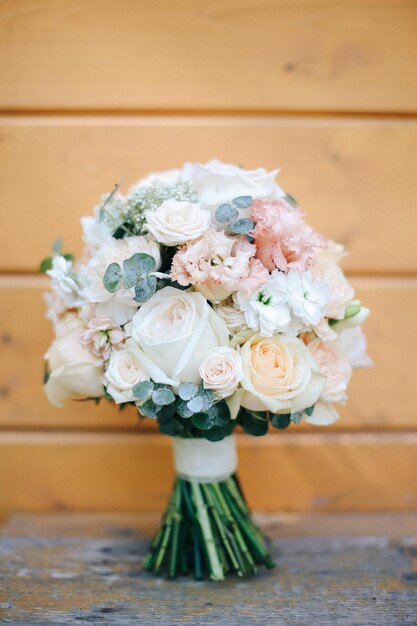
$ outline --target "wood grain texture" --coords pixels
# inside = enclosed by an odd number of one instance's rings
[[[300,533],[295,536],[287,536],[285,531],[270,545],[278,564],[276,568],[249,580],[230,579],[220,584],[195,581],[183,578],[173,581],[155,578],[141,569],[148,539],[147,526],[139,516],[132,526],[132,517],[121,516],[117,519],[105,519],[107,533],[102,535],[103,518],[99,515],[90,515],[90,533],[77,533],[77,516],[65,514],[59,527],[45,532],[43,528],[49,524],[48,516],[32,516],[27,519],[26,531],[17,536],[13,530],[13,521],[4,529],[0,547],[1,560],[0,571],[4,582],[0,594],[0,619],[15,625],[40,624],[44,626],[75,624],[99,624],[123,626],[176,624],[242,626],[311,626],[358,625],[411,626],[415,624],[417,532],[375,535],[375,516],[361,516],[362,535],[354,536],[345,533],[331,537],[313,537]],[[314,535],[322,522],[327,527],[326,515],[317,520],[305,519]],[[401,517],[394,514],[392,519],[401,523]]]
[[[272,437],[255,438],[238,434],[239,473],[251,506],[268,511],[354,511],[414,510],[417,504],[417,433],[341,434],[296,434],[285,433]],[[149,511],[162,510],[173,480],[173,469],[170,438],[155,434],[136,435],[85,433],[4,433],[0,434],[0,472],[2,488],[0,495],[0,511],[3,516],[14,511],[79,510],[99,511]]]
[[[0,282],[0,340],[4,357],[0,361],[0,427],[12,429],[21,428],[86,429],[133,429],[139,427],[134,409],[121,412],[104,402],[97,406],[89,402],[68,403],[62,410],[48,404],[42,388],[43,358],[52,337],[50,323],[44,319],[45,308],[41,293],[49,281],[35,277],[1,277]],[[411,399],[415,396],[414,365],[417,348],[417,336],[414,331],[417,302],[417,279],[354,278],[352,282],[359,298],[371,308],[371,315],[365,326],[370,353],[375,362],[375,368],[363,370],[355,370],[349,390],[349,399],[346,407],[341,407],[341,419],[331,429],[351,430],[382,429],[416,429],[415,404]],[[140,429],[154,426],[150,420],[144,420]],[[28,306],[30,306],[30,323],[28,323]],[[305,426],[293,427],[297,431]],[[316,433],[318,428],[310,427]]]
[[[417,225],[415,206],[417,187],[413,157],[417,144],[417,122],[327,119],[323,120],[294,119],[206,118],[45,118],[8,119],[0,119],[0,239],[0,270],[35,271],[57,236],[63,236],[67,249],[80,253],[82,244],[79,217],[90,213],[102,194],[112,189],[115,182],[122,180],[124,189],[151,170],[179,167],[186,160],[206,161],[214,156],[250,167],[284,168],[279,178],[280,183],[299,200],[307,215],[308,222],[325,235],[347,245],[350,255],[346,260],[346,270],[356,273],[408,273],[417,271],[417,249],[414,243],[414,232]]]
[[[203,6],[199,0],[120,0],[116,4],[110,0],[21,0],[17,2],[2,2],[0,9],[0,71],[2,78],[0,105],[7,109],[49,108],[120,109],[175,109],[355,111],[417,111],[417,89],[414,62],[417,51],[415,32],[416,4],[411,0],[348,0],[315,2],[311,0],[255,0],[215,0]]]

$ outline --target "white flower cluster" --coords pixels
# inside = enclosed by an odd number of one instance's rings
[[[187,164],[181,169],[148,175],[124,197],[117,190],[95,209],[95,216],[81,218],[86,249],[81,260],[74,264],[59,254],[53,257],[49,273],[52,291],[47,295],[48,317],[53,322],[56,337],[46,356],[49,370],[46,392],[50,401],[59,407],[68,397],[111,398],[117,403],[134,403],[148,415],[166,420],[177,420],[183,429],[187,420],[202,431],[221,427],[241,414],[244,428],[251,415],[260,419],[285,419],[323,425],[333,422],[338,416],[333,404],[344,404],[352,368],[371,365],[361,325],[369,312],[358,301],[339,264],[344,254],[343,247],[325,239],[305,223],[304,216],[292,198],[274,182],[278,171],[248,170],[214,160],[204,164]]]

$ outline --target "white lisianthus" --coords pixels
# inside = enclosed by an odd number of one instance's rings
[[[156,264],[156,269],[160,268],[161,259],[159,246],[147,236],[133,236],[118,240],[110,237],[100,249],[95,253],[86,266],[86,274],[88,285],[85,290],[85,294],[89,301],[96,304],[96,316],[108,316],[115,324],[122,325],[131,319],[139,305],[134,299],[134,289],[125,289],[122,285],[115,293],[111,293],[104,287],[103,278],[107,268],[110,264],[115,262],[122,266],[124,260],[130,258],[133,254],[141,252],[154,257]]]
[[[318,324],[323,317],[329,300],[329,291],[326,284],[322,281],[318,280],[314,280],[310,271],[301,272],[295,271],[290,271],[287,276],[288,301],[295,316],[305,324]]]
[[[104,377],[107,390],[117,404],[133,401],[134,397],[132,391],[133,387],[138,383],[149,380],[149,376],[144,371],[135,353],[130,348],[125,348],[121,350],[113,350]]]
[[[214,349],[202,362],[199,368],[199,373],[202,380],[204,388],[214,391],[219,398],[225,398],[231,396],[236,390],[243,375],[242,363],[240,354],[235,349],[225,346]]]
[[[347,359],[352,367],[358,368],[371,367],[373,362],[366,352],[367,348],[367,344],[365,335],[363,331],[360,327],[355,327],[353,328],[346,328],[339,333],[334,341],[329,342],[336,352]]]
[[[247,195],[257,198],[275,197],[283,194],[275,182],[278,170],[269,172],[263,168],[249,170],[233,165],[223,163],[215,158],[205,164],[185,163],[180,175],[182,181],[190,181],[197,191],[202,205],[206,208],[215,211],[220,204],[231,201],[235,197]],[[246,216],[244,211],[240,211],[240,217]]]
[[[85,302],[85,298],[83,294],[83,289],[85,282],[85,278],[82,271],[78,272],[73,271],[73,262],[60,255],[55,255],[52,260],[52,268],[46,272],[52,279],[52,287],[66,308],[80,308]]]
[[[90,352],[82,347],[78,339],[85,329],[82,323],[73,315],[66,317],[59,331],[59,335],[53,342],[45,356],[48,362],[50,373],[45,389],[48,399],[53,405],[61,407],[66,399],[78,397],[101,397],[105,393],[101,382],[102,374],[102,369]]]
[[[274,413],[289,413],[301,411],[314,405],[320,396],[325,383],[325,378],[321,373],[319,367],[311,353],[301,340],[295,337],[286,335],[275,335],[269,338],[265,338],[255,335],[242,346],[241,353],[244,374],[241,384],[245,391],[242,400],[242,406],[252,410],[268,410]]]
[[[104,241],[111,236],[111,229],[109,225],[105,222],[100,222],[94,217],[89,216],[81,217],[81,224],[83,232],[83,240],[88,244],[94,247],[98,247],[102,245]]]
[[[166,201],[159,207],[155,211],[146,211],[147,228],[152,237],[159,243],[169,246],[175,246],[187,243],[196,239],[209,229],[211,224],[211,216],[209,212],[200,208],[199,204],[185,201],[179,201],[171,199]]]
[[[136,349],[136,353],[143,368],[154,382],[177,386],[182,382],[190,382],[200,384],[199,364],[215,347],[229,345],[229,334],[225,323],[208,304],[205,298],[199,293],[190,293],[171,287],[165,287],[153,295],[138,311],[132,319],[132,339],[126,343]]]

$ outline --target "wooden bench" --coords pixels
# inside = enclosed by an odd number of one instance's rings
[[[173,581],[157,578],[142,571],[141,566],[149,537],[158,520],[154,514],[117,514],[55,513],[51,514],[23,514],[12,516],[4,526],[0,547],[1,560],[0,623],[29,626],[36,625],[109,624],[126,625],[185,624],[196,626],[214,624],[247,626],[260,625],[277,626],[334,625],[364,626],[368,625],[409,626],[417,624],[417,521],[415,513],[295,515],[257,516],[271,540],[277,567],[252,579],[231,579],[222,584],[182,579]]]

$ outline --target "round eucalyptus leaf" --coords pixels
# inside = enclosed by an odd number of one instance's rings
[[[202,397],[196,396],[192,398],[187,402],[187,408],[194,413],[197,413],[203,410],[204,406],[204,401]]]
[[[148,399],[147,401],[143,403],[140,407],[140,413],[146,417],[153,418],[153,419],[157,417],[157,411],[155,406],[151,399]]]
[[[215,426],[216,416],[212,413],[208,413],[200,412],[194,414],[191,419],[193,424],[198,428],[202,430],[208,430]]]
[[[135,287],[135,295],[134,300],[141,303],[146,302],[155,293],[157,284],[157,278],[154,276],[146,276],[145,278],[141,278],[138,282]]]
[[[105,287],[108,292],[113,293],[119,288],[121,280],[122,273],[120,265],[117,263],[111,263],[107,268],[104,275],[103,279],[103,283]]]
[[[233,207],[229,204],[221,204],[216,210],[215,214],[215,218],[218,222],[223,223],[228,223],[231,219],[235,219],[238,215],[238,211]]]
[[[270,414],[270,419],[272,426],[278,429],[283,429],[287,428],[290,424],[291,422],[291,418],[290,414]]]
[[[175,396],[173,392],[168,388],[160,388],[154,390],[152,394],[152,399],[154,403],[159,406],[163,406],[172,404],[175,400]]]
[[[228,223],[228,231],[234,234],[239,234],[246,235],[255,227],[255,223],[251,220],[246,218],[240,218],[242,219],[237,219]]]
[[[181,399],[187,401],[194,397],[198,391],[198,387],[192,383],[181,383],[179,386],[178,390],[178,394]]]
[[[232,201],[234,206],[235,206],[239,209],[249,208],[251,206],[252,202],[252,197],[250,196],[238,196],[240,197],[235,197]]]
[[[148,400],[152,394],[154,387],[153,381],[142,381],[133,386],[132,391],[134,397],[140,400]]]

